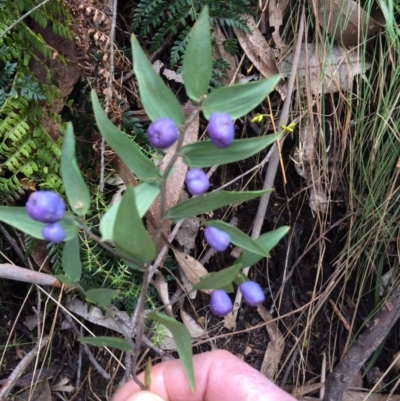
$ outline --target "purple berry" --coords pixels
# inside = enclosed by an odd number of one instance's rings
[[[233,305],[231,300],[228,294],[224,290],[219,289],[212,291],[211,295],[210,304],[210,309],[213,314],[217,316],[222,317],[226,316],[233,309]]]
[[[55,242],[53,243],[58,243],[62,242],[65,238],[66,235],[64,229],[57,223],[52,223],[54,224],[49,224],[43,227],[42,232],[43,238],[48,241]]]
[[[210,185],[209,180],[207,176],[204,171],[198,168],[193,168],[187,172],[186,176],[185,181],[188,191],[192,195],[197,195],[205,193],[208,189]]]
[[[209,138],[214,145],[220,148],[225,148],[232,144],[234,137],[235,131],[233,122],[230,116],[226,113],[212,113],[210,117],[208,127],[207,129]]]
[[[29,216],[33,219],[40,222],[47,223],[54,223],[60,220],[64,217],[66,208],[63,200],[57,193],[50,191],[36,191],[31,194],[26,204],[26,210]]]
[[[204,235],[207,242],[211,247],[220,252],[221,252],[225,251],[228,247],[230,243],[230,235],[225,232],[215,227],[211,226],[205,229]]]
[[[167,148],[173,144],[177,140],[179,133],[177,128],[175,124],[171,119],[167,117],[163,117],[151,123],[148,128],[147,132],[149,139],[151,145],[157,148],[163,149]]]
[[[253,281],[247,281],[242,283],[239,287],[242,294],[246,302],[251,306],[256,306],[264,301],[265,297],[264,293],[259,284]]]

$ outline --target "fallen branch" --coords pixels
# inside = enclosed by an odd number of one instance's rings
[[[44,273],[31,270],[7,263],[3,263],[5,264],[0,264],[0,278],[30,283],[33,284],[51,286],[57,288],[61,288],[62,284],[57,278],[49,274]]]
[[[46,346],[49,342],[50,338],[49,337],[45,337],[27,354],[24,357],[14,369],[6,381],[0,389],[0,400],[6,400],[8,396],[17,382],[33,359],[38,355],[42,348]]]
[[[355,342],[339,364],[335,368],[329,376],[326,381],[325,395],[322,401],[342,401],[346,390],[348,389],[354,376],[361,368],[366,361],[378,347],[387,335],[390,330],[400,317],[400,290],[397,290],[390,301],[386,302],[384,307],[374,318],[371,325]]]

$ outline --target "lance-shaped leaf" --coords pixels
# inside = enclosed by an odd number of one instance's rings
[[[124,257],[135,260],[142,264],[149,262],[154,259],[156,250],[154,245],[147,231],[137,210],[135,193],[133,187],[128,187],[123,195],[117,214],[115,221],[113,233],[113,241],[117,250]]]
[[[279,134],[247,139],[236,140],[226,149],[218,148],[209,141],[201,141],[184,146],[181,150],[182,158],[189,167],[196,167],[201,168],[230,163],[245,159],[261,151],[280,138],[280,134]]]
[[[202,104],[202,109],[204,116],[208,119],[213,112],[224,112],[229,114],[232,119],[236,119],[245,115],[251,111],[261,103],[275,87],[282,77],[278,75],[267,79],[263,79],[258,81],[245,84],[239,84],[217,88],[209,94]]]
[[[241,230],[227,223],[220,221],[214,220],[204,222],[206,227],[210,226],[215,227],[229,234],[231,242],[232,243],[244,249],[264,257],[268,257],[268,252],[263,249],[256,241],[252,239]]]
[[[118,349],[123,351],[127,351],[131,350],[131,347],[127,340],[123,339],[124,338],[100,336],[98,337],[84,337],[78,338],[78,341],[85,344],[102,347],[108,347]]]
[[[197,21],[190,32],[190,38],[188,42],[183,60],[183,72],[184,84],[188,97],[195,101],[199,101],[208,91],[210,81],[212,73],[212,55],[211,38],[208,7],[206,5],[201,12]]]
[[[151,183],[143,182],[134,188],[135,193],[136,205],[139,216],[142,217],[144,216],[160,192],[160,185],[157,183]],[[106,211],[101,220],[100,225],[100,231],[102,235],[102,240],[111,242],[113,238],[113,233],[115,221],[120,204],[121,199],[115,203]]]
[[[138,83],[140,96],[144,109],[151,120],[154,121],[162,117],[168,117],[172,119],[179,128],[184,122],[184,114],[179,102],[154,69],[150,62],[143,51],[135,35],[131,35],[131,40],[133,59],[134,70]]]
[[[195,197],[180,203],[168,210],[166,214],[167,218],[175,222],[188,217],[197,215],[217,209],[221,207],[254,199],[272,191],[272,189],[265,189],[267,190],[253,191],[237,192],[223,191],[219,191]]]
[[[77,234],[75,237],[65,243],[63,250],[62,259],[62,266],[64,271],[67,278],[73,282],[77,282],[81,279],[82,267],[80,256],[79,237]]]
[[[61,174],[68,202],[73,212],[79,216],[84,216],[89,211],[90,205],[90,192],[84,181],[84,180],[78,166],[76,158],[75,145],[75,140],[72,123],[68,123],[63,140],[61,163]]]
[[[256,241],[267,253],[267,257],[270,257],[269,253],[288,232],[291,228],[287,226],[283,226],[275,230],[262,234]],[[241,256],[236,261],[244,266],[249,266],[253,265],[263,258],[263,257],[254,253],[248,251],[244,251]]]
[[[102,308],[106,308],[111,304],[111,300],[120,293],[120,291],[107,288],[95,288],[89,290],[85,292],[85,296],[87,300],[93,303]]]
[[[146,156],[135,143],[128,139],[125,134],[118,129],[107,117],[100,104],[95,91],[91,91],[91,96],[96,122],[100,132],[108,144],[117,154],[135,176],[142,180],[149,181],[160,180],[160,174],[156,166]]]
[[[1,221],[35,238],[39,239],[43,239],[42,233],[42,229],[46,224],[38,222],[32,219],[27,213],[25,207],[18,207],[0,206],[0,221]],[[78,228],[69,218],[65,217],[64,219],[59,222],[66,234],[65,241],[68,241],[77,235]]]
[[[217,289],[227,287],[231,285],[238,275],[242,267],[242,263],[237,263],[232,266],[221,270],[217,272],[210,273],[200,278],[200,282],[193,287],[199,290],[204,290]]]
[[[192,348],[191,341],[191,337],[189,332],[185,326],[181,323],[170,317],[165,315],[158,312],[153,312],[148,315],[149,318],[162,324],[170,331],[175,341],[180,359],[191,389],[194,393],[195,389],[195,382],[193,364]]]

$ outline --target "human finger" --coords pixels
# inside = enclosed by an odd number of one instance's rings
[[[193,356],[196,387],[196,392],[191,391],[181,364],[179,360],[168,361],[154,366],[151,371],[151,391],[167,401],[229,401],[236,399],[243,401],[257,400],[262,401],[293,401],[295,399],[275,385],[259,372],[226,351],[213,351]],[[118,390],[111,401],[131,401],[129,397],[140,389],[134,381],[130,381]],[[144,378],[142,373],[139,378],[142,382]]]

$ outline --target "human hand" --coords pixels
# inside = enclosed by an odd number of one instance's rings
[[[219,350],[193,356],[196,390],[194,394],[190,389],[186,376],[179,360],[168,361],[154,366],[151,370],[151,392],[141,392],[139,386],[132,380],[120,388],[113,397],[111,401],[232,401],[236,400],[245,401],[296,401],[293,397],[282,390],[260,373],[228,352]],[[142,372],[138,377],[143,383],[144,379]]]

